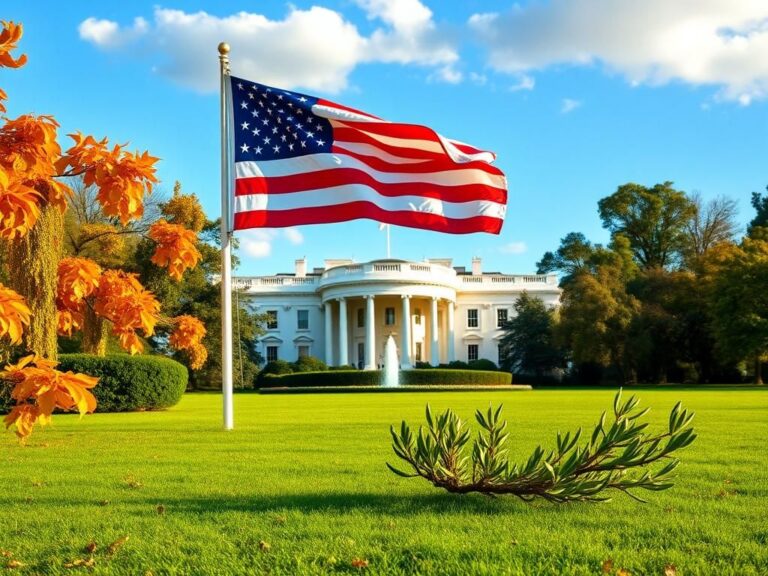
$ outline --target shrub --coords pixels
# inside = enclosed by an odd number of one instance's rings
[[[261,387],[269,388],[276,387],[309,387],[342,386],[381,385],[382,371],[357,371],[345,370],[333,372],[324,371],[316,372],[306,372],[280,375],[268,374],[263,377],[260,382]]]
[[[333,366],[329,366],[328,369],[330,371],[356,371],[359,369],[358,368],[352,365],[348,364],[347,365]]]
[[[648,410],[637,409],[638,401],[634,396],[622,404],[620,390],[614,400],[613,421],[607,420],[605,411],[590,437],[579,445],[581,428],[575,433],[557,434],[556,449],[547,452],[539,445],[524,464],[514,464],[508,458],[506,443],[510,435],[506,430],[507,422],[501,418],[501,406],[494,411],[490,406],[486,414],[477,409],[476,419],[481,428],[480,434],[468,450],[471,434],[466,424],[450,408],[436,418],[427,404],[426,413],[427,425],[414,434],[404,420],[398,430],[393,425],[390,430],[395,454],[408,465],[406,472],[387,464],[391,471],[403,477],[423,477],[433,485],[453,493],[477,492],[489,495],[511,494],[527,501],[539,497],[552,502],[585,501],[604,501],[610,499],[604,492],[611,489],[622,492],[637,500],[643,501],[629,490],[642,489],[653,491],[665,490],[672,486],[671,473],[680,462],[670,454],[692,443],[697,437],[690,425],[694,415],[677,403],[670,414],[668,426],[656,435],[644,431],[649,424],[638,421]]]
[[[472,385],[501,386],[512,384],[512,377],[510,373],[495,371],[449,369],[432,369],[430,370],[405,370],[400,372],[400,385],[449,385],[453,386]]]
[[[469,364],[465,362],[459,360],[455,360],[450,362],[447,365],[449,369],[463,369],[465,370],[470,368]]]
[[[326,363],[318,358],[311,356],[303,356],[291,365],[293,372],[319,372],[328,370]]]
[[[64,354],[59,356],[59,370],[85,373],[91,376],[99,377],[99,383],[92,391],[98,402],[96,412],[113,412],[166,409],[178,403],[186,388],[188,380],[188,372],[185,366],[169,358],[160,356],[117,354],[101,357],[84,354]]]
[[[414,368],[417,369],[431,369],[432,367],[430,363],[428,362],[418,361],[414,363]]]
[[[337,386],[380,386],[382,382],[382,371],[360,371],[356,370],[332,372],[327,371],[295,373],[279,375],[267,374],[260,381],[261,387],[314,387]],[[430,370],[405,370],[400,372],[400,385],[477,385],[498,386],[509,385],[512,381],[512,374],[500,372],[468,370],[432,369]]]
[[[486,359],[483,358],[469,362],[468,366],[470,370],[481,370],[492,371],[499,370],[497,366],[493,361]]]

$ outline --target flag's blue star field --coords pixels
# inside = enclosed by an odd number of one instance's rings
[[[284,159],[321,152],[330,152],[332,144],[332,129],[329,121],[313,113],[311,109],[318,99],[310,96],[263,85],[235,77],[231,77],[231,87],[234,123],[232,127],[235,145],[234,156],[236,162],[245,161],[263,161]]]

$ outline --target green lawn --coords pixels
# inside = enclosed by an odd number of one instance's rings
[[[601,574],[605,559],[633,574],[664,574],[664,565],[673,564],[680,576],[696,574],[768,574],[768,450],[768,393],[763,390],[637,390],[643,405],[654,407],[649,417],[658,428],[666,425],[667,414],[678,398],[697,412],[695,423],[700,439],[682,452],[677,485],[667,492],[646,493],[651,503],[640,504],[620,494],[610,503],[556,505],[441,493],[420,479],[400,479],[386,469],[385,460],[392,460],[388,427],[404,418],[414,423],[422,420],[425,401],[440,410],[450,406],[467,418],[478,408],[502,401],[511,424],[514,455],[521,460],[539,441],[550,445],[557,430],[591,426],[610,403],[614,392],[598,390],[566,391],[236,396],[236,431],[226,433],[220,430],[220,396],[187,394],[179,406],[167,412],[55,417],[53,427],[36,430],[26,447],[20,447],[10,433],[0,438],[0,550],[25,564],[13,573],[46,574],[314,574],[522,574]],[[89,557],[82,549],[95,540],[94,568],[66,568],[64,564]],[[130,538],[110,553],[109,544],[125,536]],[[366,569],[352,567],[355,558],[369,561]],[[0,555],[0,568],[10,560]]]

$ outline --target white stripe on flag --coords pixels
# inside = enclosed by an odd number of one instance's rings
[[[369,202],[386,211],[408,211],[435,214],[454,219],[461,219],[482,216],[503,219],[507,206],[496,202],[480,200],[458,203],[449,202],[414,195],[389,197],[380,195],[377,191],[368,186],[359,184],[351,184],[315,191],[299,192],[284,194],[254,194],[235,197],[235,212],[260,211],[264,210],[275,211],[336,206],[356,202]]]
[[[373,169],[362,161],[344,154],[317,153],[293,158],[260,162],[247,161],[235,163],[236,178],[259,177],[276,177],[310,173],[316,171],[343,168],[357,169],[368,174],[380,183],[427,183],[448,186],[479,184],[506,190],[506,182],[503,176],[488,173],[480,169],[460,168],[440,172],[410,173],[386,172]]]

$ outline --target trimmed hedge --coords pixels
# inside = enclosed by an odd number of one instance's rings
[[[279,375],[267,374],[261,379],[262,387],[267,388],[281,387],[372,386],[380,386],[383,378],[381,370],[369,371],[309,372]],[[422,370],[404,370],[400,372],[400,385],[432,385],[503,386],[512,384],[512,377],[511,373],[488,371],[472,370],[438,369]]]
[[[85,373],[91,376],[99,377],[99,383],[92,390],[98,402],[96,412],[117,412],[167,409],[178,403],[186,389],[188,380],[188,372],[185,366],[169,358],[160,356],[117,354],[101,357],[85,354],[64,354],[59,356],[59,370]]]
[[[467,370],[457,369],[438,369],[425,370],[406,370],[400,372],[400,383],[406,385],[473,385],[496,386],[504,386],[512,384],[512,374],[505,372],[471,369]]]

